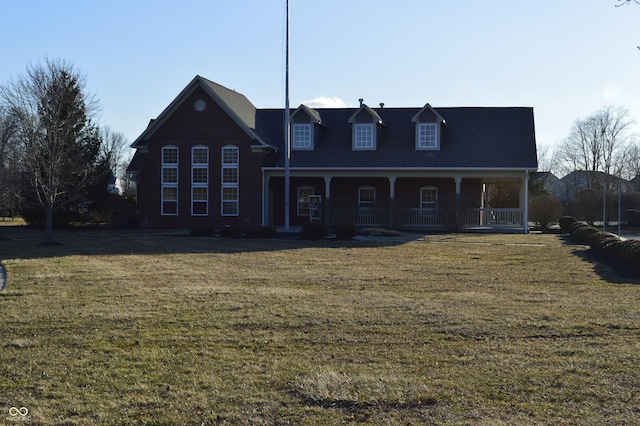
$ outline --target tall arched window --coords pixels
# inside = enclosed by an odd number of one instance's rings
[[[161,215],[178,215],[178,148],[175,146],[166,146],[162,148],[161,186]]]
[[[239,213],[239,150],[237,146],[227,145],[222,148],[221,169],[222,180],[221,191],[221,214],[224,216],[237,216]]]
[[[191,177],[192,215],[197,216],[206,216],[208,213],[208,183],[209,171],[208,167],[209,159],[209,149],[205,146],[196,146],[192,148],[192,154]]]

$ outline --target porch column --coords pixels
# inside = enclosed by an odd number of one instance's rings
[[[462,177],[460,176],[456,176],[454,177],[456,188],[456,208],[458,211],[461,207],[461,185]]]
[[[390,202],[392,206],[394,205],[395,195],[395,188],[396,176],[389,176],[388,179],[389,179],[390,189]]]
[[[529,176],[528,172],[525,172],[525,176],[523,178],[523,186],[521,192],[521,203],[523,210],[523,229],[525,234],[529,233],[528,218],[528,186]]]
[[[263,171],[262,186],[262,226],[270,226],[270,208],[271,210],[270,203],[271,197],[270,184],[269,186],[270,180],[270,176],[266,176]]]
[[[325,198],[323,203],[324,219],[324,223],[331,223],[332,218],[330,218],[330,209],[331,185],[332,176],[324,176],[325,190]]]
[[[395,176],[388,176],[390,188],[390,207],[388,223],[384,225],[392,227],[393,228],[397,228],[398,225],[397,220],[397,212],[395,208],[395,185],[397,177]]]
[[[325,190],[325,199],[329,199],[330,197],[330,185],[332,178],[331,176],[324,176]]]

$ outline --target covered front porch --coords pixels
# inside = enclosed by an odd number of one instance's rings
[[[359,209],[334,207],[327,210],[327,218],[324,222],[329,225],[344,223],[352,223],[359,227],[381,227],[402,230],[437,230],[441,231],[458,230],[478,230],[501,232],[524,232],[524,209],[516,208],[468,208],[459,210],[440,208],[377,208],[363,212]]]
[[[425,170],[386,172],[325,171],[293,170],[290,175],[289,219],[291,225],[297,226],[310,221],[321,222],[328,226],[347,223],[362,227],[380,227],[402,230],[478,231],[499,232],[528,232],[527,193],[529,174],[526,170],[482,171],[443,171]],[[272,170],[264,172],[264,196],[263,224],[269,226],[283,226],[285,222],[284,177],[280,170]],[[491,206],[490,189],[493,185],[510,185],[516,193],[507,208]]]

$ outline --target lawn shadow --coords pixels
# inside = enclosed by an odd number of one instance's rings
[[[640,279],[633,266],[620,260],[613,258],[603,258],[589,248],[588,250],[574,250],[572,254],[594,265],[594,270],[601,278],[610,283],[617,284],[640,284]]]
[[[581,259],[594,265],[594,270],[601,278],[610,283],[617,284],[640,284],[640,278],[631,265],[614,258],[605,258],[600,256],[587,245],[583,245],[574,243],[569,235],[562,235],[561,238],[565,245],[576,247],[572,251],[573,255]]]
[[[82,255],[135,255],[257,252],[292,250],[317,247],[324,248],[358,248],[396,246],[421,238],[425,234],[402,234],[390,236],[374,236],[358,237],[352,240],[339,240],[328,238],[317,240],[307,240],[294,235],[281,236],[274,238],[250,238],[246,237],[230,238],[216,236],[198,237],[191,236],[189,229],[144,229],[122,230],[100,229],[75,229],[54,231],[55,244],[44,244],[44,231],[25,227],[5,227],[0,228],[0,260],[11,258],[27,259]]]

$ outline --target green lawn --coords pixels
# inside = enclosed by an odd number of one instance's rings
[[[160,231],[105,232],[91,231],[56,233],[60,246],[40,246],[41,231],[8,231],[0,227],[0,256],[8,277],[5,290],[0,293],[0,423],[26,420],[39,425],[78,425],[345,424],[582,424],[640,424],[640,280],[618,275],[609,266],[594,262],[586,247],[573,245],[559,235],[452,235],[381,237],[349,242],[200,238]],[[9,415],[10,407],[28,407],[27,417]]]

